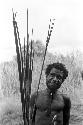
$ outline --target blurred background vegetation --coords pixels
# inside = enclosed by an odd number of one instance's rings
[[[55,52],[55,55],[53,55],[47,51],[45,62],[44,68],[41,81],[40,88],[41,89],[45,89],[46,85],[45,84],[45,70],[47,65],[54,62],[58,62],[57,61],[62,63],[65,64],[65,65],[69,72],[68,78],[66,79],[61,88],[60,91],[66,94],[72,98],[74,98],[70,100],[74,101],[73,103],[81,101],[83,97],[83,87],[82,83],[83,83],[81,75],[83,68],[83,55],[82,53],[78,51],[75,53],[73,53],[73,52],[68,55],[64,56],[65,55],[57,55]],[[5,62],[0,65],[0,82],[1,88],[0,97],[3,96],[3,97],[6,96],[19,95],[20,93],[19,89],[20,87],[19,80],[18,69],[17,62],[17,58],[18,57],[14,56],[12,61],[8,62]],[[33,61],[34,61],[33,67],[32,84],[32,92],[36,91],[38,84],[38,82],[40,74],[42,63],[45,47],[42,43],[41,41],[37,41],[33,43],[34,51],[34,57]]]
[[[74,104],[75,105],[72,111],[75,115],[76,111],[74,110],[76,105],[82,105],[83,103],[83,82],[81,73],[83,72],[83,55],[82,53],[78,51],[75,53],[71,52],[71,53],[65,56],[60,54],[55,53],[55,55],[52,54],[47,51],[45,62],[45,63],[42,75],[40,87],[40,90],[46,88],[45,81],[45,70],[47,65],[54,62],[58,62],[57,61],[62,63],[65,64],[65,65],[69,72],[69,74],[67,78],[63,84],[60,89],[61,92],[68,95],[70,97],[72,104],[72,108]],[[20,87],[18,71],[17,61],[17,57],[15,56],[14,56],[12,61],[8,62],[3,62],[5,63],[0,64],[0,99],[6,98],[5,99],[12,97],[19,97],[20,100]],[[42,43],[42,42],[38,40],[35,42],[33,42],[34,52],[33,67],[32,82],[32,86],[31,91],[32,93],[36,91],[37,89],[39,79],[42,63],[45,47]],[[13,103],[16,103],[14,102],[16,101],[12,100]],[[14,106],[16,109],[15,105]],[[74,117],[73,114],[72,116]],[[72,120],[72,117],[71,118]]]

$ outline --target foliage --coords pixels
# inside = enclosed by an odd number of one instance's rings
[[[12,62],[14,61],[10,62],[4,62],[1,67],[2,67],[1,77],[2,75],[1,82],[1,86],[3,93],[4,96],[9,96],[15,94],[19,92],[19,84],[18,75],[17,66],[16,62]]]
[[[81,72],[83,68],[83,57],[81,53],[79,51],[79,55],[77,52],[76,54],[72,53],[69,55],[64,56],[62,55],[56,55],[58,54],[52,55],[51,53],[47,52],[46,56],[45,63],[43,71],[42,76],[40,87],[40,89],[45,89],[46,85],[45,84],[45,74],[44,72],[47,65],[47,64],[59,61],[60,62],[64,63],[69,72],[68,78],[65,81],[60,90],[61,91],[64,93],[69,95],[70,97],[79,102],[80,92],[81,86],[82,88],[82,83]],[[19,81],[18,71],[17,62],[16,56],[14,56],[13,60],[10,62],[5,62],[0,66],[1,72],[1,76],[0,74],[1,80],[1,87],[4,96],[8,96],[21,93],[19,91],[20,86]],[[33,71],[32,78],[33,76],[32,83],[32,92],[36,91],[38,85],[39,79],[43,57],[45,49],[44,45],[39,41],[33,43],[34,51],[34,62]],[[78,57],[80,56],[81,58]]]

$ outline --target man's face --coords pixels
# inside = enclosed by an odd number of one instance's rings
[[[53,91],[55,91],[60,88],[61,85],[63,81],[63,72],[55,68],[52,68],[49,74],[49,75],[46,76],[46,84],[49,89]]]

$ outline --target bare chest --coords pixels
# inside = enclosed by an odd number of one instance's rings
[[[63,110],[64,104],[63,97],[60,95],[59,94],[55,95],[50,95],[50,96],[46,93],[40,93],[38,96],[36,103],[36,107],[40,110],[42,111],[46,110],[50,107],[51,110],[55,111],[59,110]]]

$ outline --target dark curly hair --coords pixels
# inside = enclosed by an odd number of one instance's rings
[[[63,72],[63,82],[65,80],[68,75],[68,71],[65,66],[64,64],[57,62],[58,63],[49,64],[46,69],[45,74],[48,75],[49,75],[50,72],[52,68],[55,68]]]

